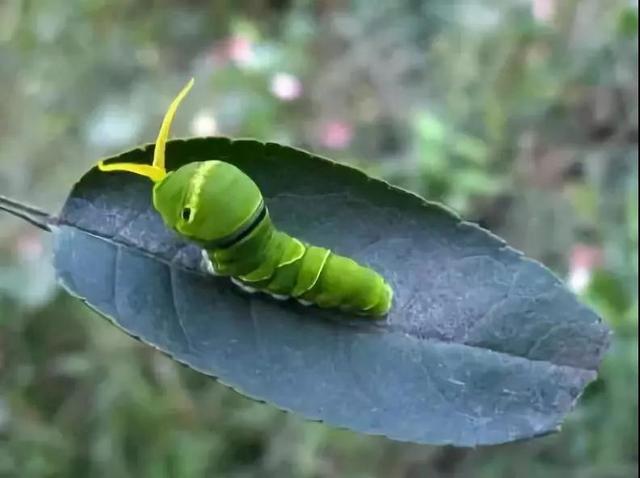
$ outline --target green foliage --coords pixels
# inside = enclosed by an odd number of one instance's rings
[[[471,201],[480,197],[492,197],[503,191],[506,181],[499,173],[492,173],[488,167],[490,160],[488,146],[482,140],[460,132],[447,130],[447,126],[434,117],[423,111],[416,120],[417,138],[420,163],[417,169],[423,180],[422,190],[427,197],[439,200],[459,211],[469,211]]]

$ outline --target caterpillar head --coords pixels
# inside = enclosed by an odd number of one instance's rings
[[[99,169],[103,171],[126,171],[146,176],[154,182],[153,193],[153,204],[167,226],[190,239],[199,242],[224,242],[246,227],[263,207],[262,196],[256,184],[238,168],[231,164],[215,160],[189,163],[174,171],[167,172],[165,168],[165,148],[173,118],[180,103],[193,85],[193,78],[171,103],[164,118],[155,144],[153,164],[149,165],[130,163],[99,163]]]

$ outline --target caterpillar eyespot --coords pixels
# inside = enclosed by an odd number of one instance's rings
[[[156,141],[152,165],[124,163],[97,164],[102,171],[125,171],[145,176],[153,181],[153,205],[167,226],[202,247],[202,267],[210,274],[230,277],[233,283],[249,293],[262,292],[278,300],[296,299],[302,305],[337,309],[344,312],[378,318],[386,316],[392,305],[393,291],[381,275],[349,258],[336,254],[325,248],[303,242],[277,229],[272,221],[259,189],[252,179],[234,165],[216,159],[189,163],[168,174],[165,168],[165,146],[173,118],[180,103],[193,85],[193,78],[180,92],[170,105],[164,118]],[[175,198],[183,198],[181,204],[176,204]]]

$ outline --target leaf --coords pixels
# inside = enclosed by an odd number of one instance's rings
[[[635,7],[631,6],[621,9],[618,16],[618,30],[621,35],[628,38],[632,38],[638,36],[638,17],[637,4]]]
[[[397,440],[464,446],[501,443],[555,432],[587,384],[593,380],[608,343],[608,330],[594,313],[581,304],[550,271],[507,246],[501,239],[460,219],[447,210],[348,167],[291,148],[247,140],[233,141],[221,137],[172,141],[168,146],[169,170],[191,161],[221,159],[235,164],[251,176],[261,188],[276,224],[283,230],[356,259],[379,270],[393,286],[396,300],[387,320],[381,323],[339,317],[337,313],[241,292],[226,278],[206,276],[199,267],[200,251],[166,229],[151,205],[151,182],[127,173],[102,173],[92,168],[74,188],[55,225],[55,264],[61,283],[71,292],[122,329],[194,369],[210,375],[246,395],[316,420],[370,434],[381,434]],[[150,163],[153,148],[149,146],[122,154],[117,161]]]

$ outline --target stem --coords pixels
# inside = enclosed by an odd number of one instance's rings
[[[30,206],[0,195],[0,210],[5,211],[14,216],[18,217],[39,228],[46,231],[50,231],[51,216],[47,213],[34,207]]]

